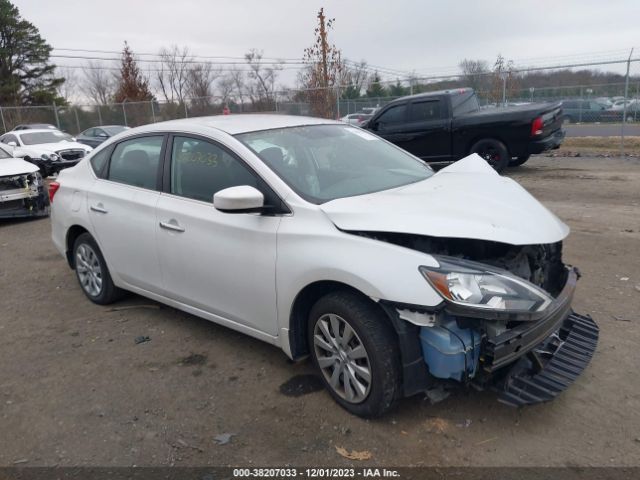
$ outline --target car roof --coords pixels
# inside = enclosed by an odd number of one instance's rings
[[[191,127],[200,128],[204,127],[216,129],[232,135],[256,131],[302,126],[328,124],[345,125],[341,122],[319,118],[299,116],[274,114],[234,114],[230,115],[221,115],[205,117],[198,117],[168,121],[148,125],[134,129],[139,132],[147,131],[172,130],[185,130]]]
[[[38,133],[45,133],[58,132],[63,133],[56,129],[46,128],[44,129],[29,129],[14,131],[8,132],[6,133],[11,133],[19,135],[25,134]]]

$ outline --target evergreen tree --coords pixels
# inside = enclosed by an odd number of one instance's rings
[[[49,58],[52,48],[40,35],[38,29],[31,23],[21,17],[18,9],[8,0],[0,0],[0,105],[21,105],[50,104],[55,101],[59,104],[66,103],[57,93],[57,89],[65,80],[55,76],[55,65],[49,63]]]
[[[388,92],[381,83],[381,79],[378,73],[375,72],[370,82],[366,92],[366,96],[371,98],[380,97],[384,97],[388,96]]]
[[[113,99],[118,103],[124,102],[148,101],[154,98],[149,88],[149,81],[140,71],[132,51],[126,40],[124,46],[122,53],[120,72],[117,89]]]

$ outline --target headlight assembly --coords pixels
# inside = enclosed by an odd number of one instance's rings
[[[545,291],[530,283],[503,270],[479,263],[448,257],[434,256],[440,266],[436,267],[421,266],[420,271],[427,280],[439,293],[444,299],[452,304],[477,311],[488,311],[510,313],[516,314],[521,313],[531,314],[544,311],[553,300]]]

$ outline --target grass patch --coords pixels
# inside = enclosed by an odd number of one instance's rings
[[[591,153],[619,155],[620,151],[621,137],[617,136],[614,137],[566,137],[559,150],[552,151],[560,154],[565,153]],[[640,136],[625,136],[624,145],[625,154],[640,155]]]

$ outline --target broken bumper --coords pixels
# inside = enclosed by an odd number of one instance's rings
[[[522,405],[548,401],[565,389],[577,378],[588,364],[597,346],[598,328],[593,319],[575,314],[570,307],[579,275],[577,269],[569,269],[564,287],[545,313],[543,317],[524,322],[493,338],[484,338],[481,345],[478,372],[470,382],[481,389],[490,388],[499,391],[499,400],[510,405]],[[426,366],[419,340],[420,328],[400,318],[397,312],[397,304],[380,302],[389,316],[398,336],[403,370],[403,395],[408,396],[428,390],[441,380],[432,376]]]
[[[572,384],[588,365],[597,347],[599,328],[589,316],[582,316],[571,312],[558,331],[554,333],[540,345],[518,361],[509,372],[495,388],[498,392],[498,398],[500,402],[513,406],[521,406],[545,402],[553,399]]]
[[[0,191],[0,219],[15,218],[34,217],[49,216],[50,206],[47,189],[41,185],[36,193],[26,189],[19,191]]]

